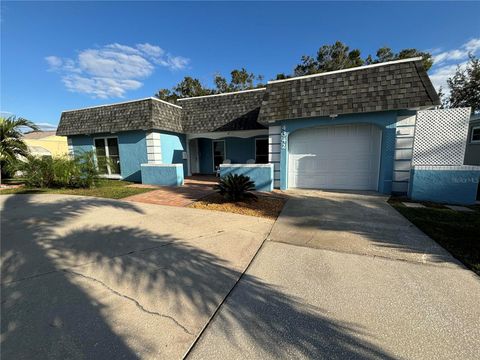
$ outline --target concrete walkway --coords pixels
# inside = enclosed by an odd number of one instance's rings
[[[0,205],[2,213],[1,236],[2,283],[1,288],[1,359],[177,359],[181,358],[242,273],[271,229],[272,221],[266,219],[216,212],[65,195],[0,195]]]
[[[477,359],[480,352],[480,278],[460,265],[450,255],[389,207],[385,197],[374,194],[355,194],[308,191],[295,191],[273,228],[269,240],[264,245],[239,283],[224,303],[189,354],[188,359],[454,359]]]

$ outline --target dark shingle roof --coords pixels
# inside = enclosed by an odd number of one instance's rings
[[[86,134],[105,133],[145,129],[145,130],[154,129],[178,132],[182,132],[181,121],[181,108],[175,105],[171,104],[152,98],[149,98],[140,100],[76,110],[62,112],[60,123],[57,130],[57,135],[69,135]]]
[[[421,59],[409,60],[399,61],[335,72],[307,76],[280,81],[269,82],[260,113],[259,121],[265,124],[275,120],[328,116],[334,114],[341,114],[396,110],[438,105],[440,101],[422,64]]]
[[[177,102],[182,106],[183,118],[183,128],[186,133],[200,133],[214,131],[248,130],[257,129],[264,129],[265,127],[257,122],[258,115],[265,89],[261,88],[248,91],[231,93],[200,97],[182,99]]]
[[[221,131],[264,129],[269,122],[286,119],[303,118],[345,114],[418,108],[438,105],[440,101],[422,64],[421,59],[409,59],[333,72],[269,82],[266,88],[222,94],[182,99],[178,101],[179,106],[168,103],[155,98],[150,98],[122,103],[63,112],[57,131],[57,135],[95,134],[133,130],[148,130],[152,129],[188,133],[199,133]]]

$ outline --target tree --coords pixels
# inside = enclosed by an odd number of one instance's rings
[[[199,79],[193,78],[187,75],[181,82],[174,86],[172,90],[168,89],[161,89],[154,95],[159,99],[173,103],[175,103],[177,99],[191,97],[207,95],[213,94],[215,92],[213,90],[203,86]]]
[[[244,68],[239,69],[241,70],[235,69],[231,71],[231,80],[229,82],[219,74],[215,75],[214,82],[216,89],[212,89],[204,86],[198,79],[187,76],[179,83],[171,89],[161,89],[154,95],[159,99],[175,103],[177,99],[215,94],[252,89],[263,86],[261,82],[263,80],[263,76],[249,72]]]
[[[377,50],[375,58],[369,55],[364,60],[361,56],[361,51],[357,49],[350,50],[350,48],[341,42],[338,41],[331,45],[324,45],[319,48],[316,57],[305,55],[301,57],[301,62],[295,68],[293,73],[297,76],[306,75],[330,71],[345,69],[360,66],[366,64],[372,64],[390,61],[421,56],[423,59],[423,64],[426,70],[430,69],[433,63],[431,54],[414,49],[404,49],[395,54],[390,47],[385,46]]]
[[[201,96],[205,95],[209,95],[213,93],[213,90],[210,89],[203,86],[199,79],[194,78],[187,76],[178,84],[174,88],[175,93],[181,98]]]
[[[0,117],[0,171],[3,175],[7,175],[6,167],[13,165],[18,159],[18,157],[27,157],[29,153],[28,147],[24,141],[23,138],[22,128],[28,128],[32,130],[39,130],[39,128],[32,122],[23,118],[18,118],[14,116],[7,117],[9,118]]]
[[[230,74],[232,79],[228,83],[226,79],[220,75],[216,75],[214,81],[216,88],[216,93],[222,93],[245,90],[257,88],[264,85],[260,82],[264,79],[262,75],[256,75],[252,72],[248,72],[245,68],[241,68],[240,70],[236,69],[232,70]]]
[[[230,85],[231,91],[238,91],[243,90],[252,89],[258,86],[261,86],[261,84],[254,85],[256,81],[262,81],[264,76],[258,75],[258,76],[253,73],[249,72],[244,68],[243,68],[239,70],[236,69],[231,72],[231,80]]]
[[[178,95],[172,92],[171,90],[167,89],[161,89],[154,95],[158,98],[162,100],[167,101],[174,103],[178,99]]]
[[[367,64],[372,64],[379,63],[410,58],[419,57],[423,57],[423,65],[425,70],[429,70],[433,64],[433,60],[431,54],[426,52],[422,52],[416,49],[411,48],[402,50],[398,53],[394,53],[391,48],[385,46],[377,50],[375,60],[370,54],[367,58],[365,62]]]
[[[286,75],[285,73],[278,73],[275,78],[275,80],[282,80],[290,78],[290,75]]]
[[[228,84],[226,79],[220,75],[217,74],[214,79],[214,82],[216,86],[218,92],[222,93],[229,92],[230,90],[229,84]]]
[[[454,75],[446,81],[450,92],[446,104],[447,107],[471,107],[473,113],[480,112],[480,59],[471,54],[470,53],[468,64],[463,68],[458,66]]]
[[[294,70],[296,76],[332,71],[354,67],[361,66],[364,62],[360,55],[361,55],[360,50],[356,49],[349,51],[349,47],[337,40],[333,45],[324,45],[319,48],[316,58],[306,55],[302,56],[301,62]]]

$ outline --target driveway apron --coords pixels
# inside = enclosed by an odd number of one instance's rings
[[[467,270],[444,250],[389,207],[384,196],[372,193],[354,194],[311,191],[289,191],[291,197],[274,226],[271,234],[237,285],[216,314],[188,356],[189,359],[447,359],[477,359],[480,352],[480,282],[478,276]]]

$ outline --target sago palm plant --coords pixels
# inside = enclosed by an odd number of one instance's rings
[[[18,157],[27,157],[29,152],[26,144],[23,139],[22,128],[28,128],[32,130],[39,130],[37,126],[32,122],[23,118],[18,118],[14,116],[7,117],[9,118],[0,117],[0,172],[5,173],[6,166],[10,166],[17,161]]]
[[[235,174],[230,174],[221,178],[215,188],[225,199],[225,200],[235,202],[247,199],[257,199],[257,196],[250,191],[255,190],[255,184],[248,176]]]

